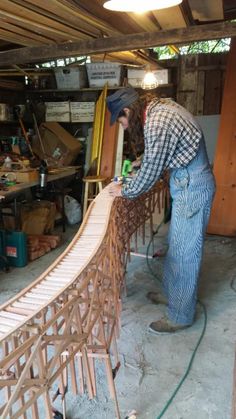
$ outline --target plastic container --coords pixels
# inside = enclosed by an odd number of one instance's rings
[[[5,234],[5,253],[10,265],[13,266],[19,267],[23,267],[27,265],[28,260],[27,255],[27,237],[25,233],[20,231],[6,231]]]
[[[80,88],[87,87],[87,75],[86,68],[85,64],[80,66],[72,67],[59,67],[54,69],[55,76],[56,78],[57,88],[60,89],[76,89]]]
[[[91,87],[103,87],[106,83],[111,87],[120,86],[122,81],[122,74],[123,66],[119,63],[113,63],[97,62],[95,63],[87,63],[86,66],[88,75],[89,85]]]
[[[12,166],[12,161],[10,157],[8,156],[7,156],[4,161],[3,169],[4,168],[6,170],[11,170]]]
[[[0,269],[3,269],[8,270],[8,266],[9,264],[8,260],[6,256],[6,235],[5,230],[0,230]]]

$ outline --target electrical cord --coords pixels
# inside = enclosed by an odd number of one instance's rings
[[[159,225],[158,225],[156,229],[153,233],[151,239],[148,244],[146,252],[146,261],[148,268],[150,272],[156,281],[157,280],[161,285],[162,281],[156,274],[153,270],[150,263],[150,259],[148,258],[149,254],[150,247],[154,240],[155,235],[158,233],[162,225],[164,224],[165,220],[164,218]]]
[[[197,351],[204,336],[206,330],[207,322],[207,313],[205,305],[199,300],[198,299],[198,304],[202,307],[204,315],[204,323],[202,331],[191,357],[187,368],[185,373],[179,383],[176,387],[171,396],[165,405],[161,412],[157,417],[157,419],[161,419],[171,404],[182,385],[187,377],[190,371]]]
[[[236,278],[233,278],[231,281],[230,286],[233,291],[236,292],[235,283],[234,285],[235,281]]]
[[[203,311],[204,317],[204,322],[202,331],[195,347],[186,370],[182,378],[163,408],[161,412],[157,417],[156,419],[161,419],[169,407],[172,403],[176,395],[180,389],[187,377],[191,369],[195,356],[206,331],[207,321],[207,311],[205,305],[199,300],[197,300],[197,302],[201,307]],[[161,223],[158,226],[156,230],[153,234],[149,243],[147,247],[146,256],[146,260],[148,268],[150,272],[159,283],[163,282],[161,280],[155,273],[151,268],[150,259],[148,258],[149,252],[150,247],[154,239],[154,237],[158,232],[161,227],[165,221],[164,222],[164,218]]]

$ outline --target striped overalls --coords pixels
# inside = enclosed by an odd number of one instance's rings
[[[213,175],[208,160],[204,139],[202,139],[196,156],[187,167],[170,170],[170,191],[172,199],[172,214],[169,232],[168,241],[169,246],[165,261],[163,282],[164,286],[164,292],[168,300],[168,317],[174,323],[184,325],[189,325],[193,323],[196,305],[199,274],[202,258],[203,251],[204,237],[209,218],[211,206],[215,190],[215,184]]]

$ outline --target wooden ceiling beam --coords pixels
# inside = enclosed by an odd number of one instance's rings
[[[196,41],[219,39],[226,37],[232,37],[236,36],[236,22],[221,22],[219,23],[207,24],[199,26],[169,30],[164,30],[151,33],[140,33],[129,35],[123,35],[118,37],[102,38],[92,40],[75,42],[57,45],[46,45],[42,47],[23,48],[0,53],[0,66],[5,66],[15,64],[38,62],[64,57],[87,55],[99,53],[133,50],[175,44],[187,44]]]
[[[33,41],[37,41],[38,46],[41,42],[41,44],[54,43],[54,40],[50,38],[40,35],[39,34],[29,30],[25,28],[20,27],[19,25],[15,25],[7,22],[5,20],[3,21],[0,17],[0,23],[4,24],[3,25],[4,30],[8,31],[11,33],[17,34],[16,35],[17,38],[18,34],[23,36],[27,39],[32,39]]]

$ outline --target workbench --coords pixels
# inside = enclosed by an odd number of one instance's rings
[[[0,217],[4,216],[4,206],[10,202],[14,202],[13,208],[13,212],[12,216],[14,216],[16,220],[16,224],[19,228],[20,224],[20,212],[18,203],[17,198],[24,192],[31,189],[31,188],[39,186],[39,179],[36,181],[31,181],[23,183],[18,183],[12,186],[9,186],[7,191],[0,190]],[[47,184],[75,175],[82,166],[71,166],[65,167],[60,168],[50,169],[47,179]],[[65,225],[64,202],[64,192],[63,191],[59,192],[61,196],[63,211],[63,231],[65,231]]]
[[[49,170],[48,178],[47,179],[47,183],[49,183],[66,177],[74,175],[81,167],[82,166],[70,166],[68,167],[63,167]],[[18,183],[12,186],[9,186],[7,191],[0,190],[0,195],[2,199],[5,198],[12,197],[32,187],[39,185],[39,180],[35,181],[33,181],[22,183]]]

